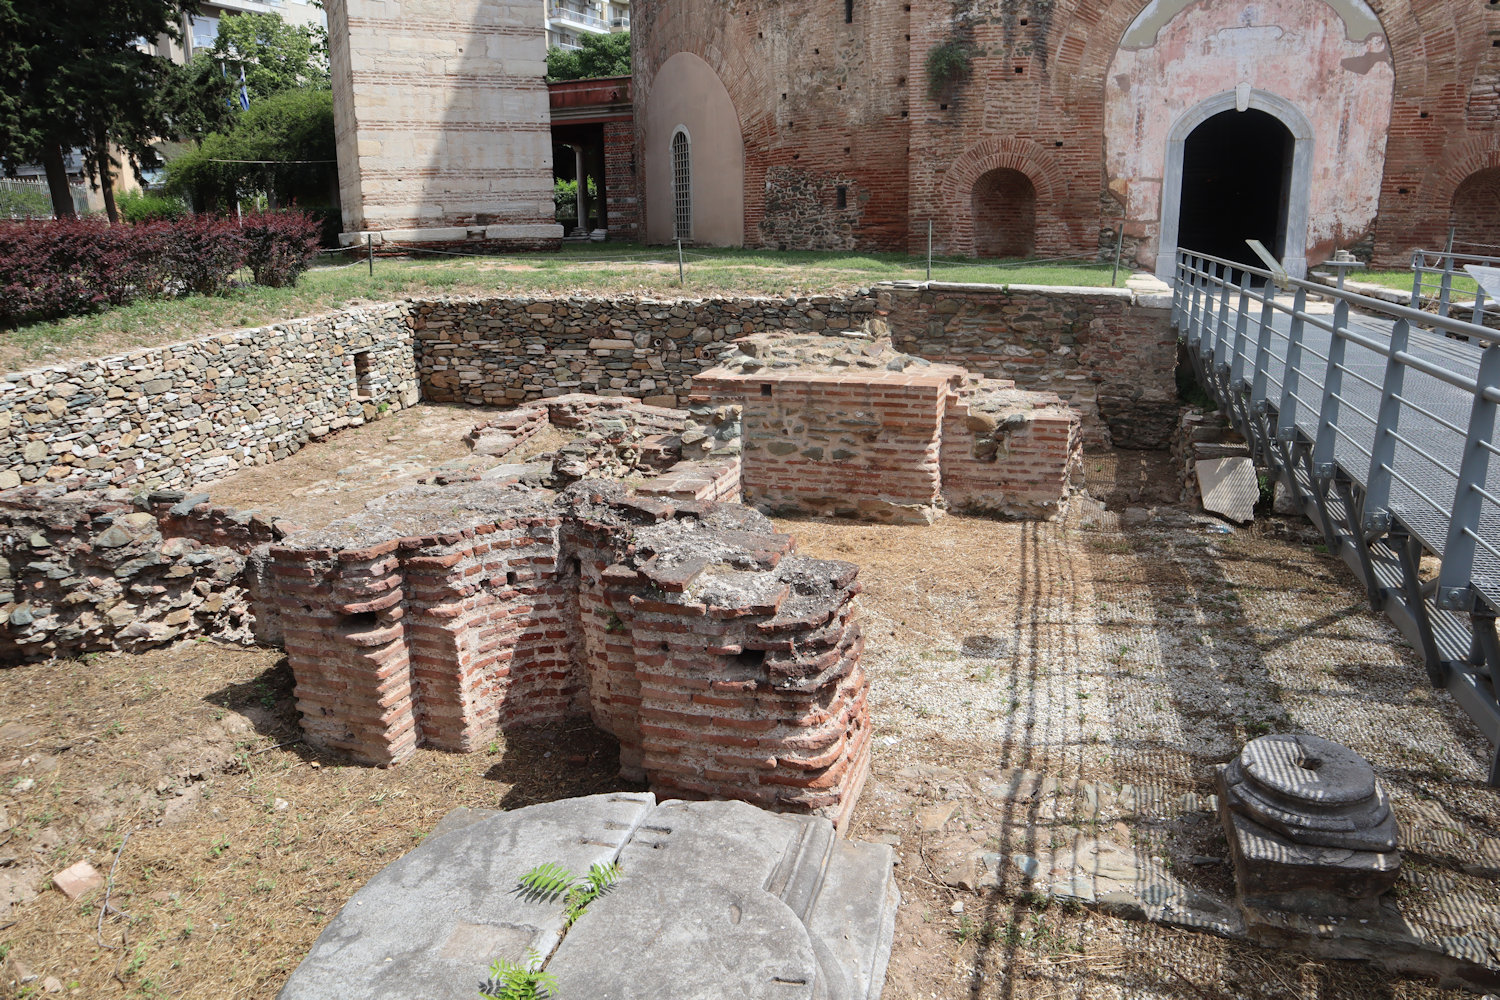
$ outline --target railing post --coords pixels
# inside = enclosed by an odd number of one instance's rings
[[[1197,350],[1197,340],[1201,333],[1198,325],[1198,321],[1202,292],[1202,280],[1201,270],[1202,264],[1201,259],[1199,265],[1195,270],[1189,314],[1187,343],[1190,351]]]
[[[1422,278],[1425,262],[1425,254],[1419,250],[1413,252],[1412,264],[1413,276],[1413,285],[1411,297],[1409,304],[1412,309],[1421,309],[1421,298]]]
[[[1265,404],[1269,396],[1269,372],[1272,339],[1275,335],[1274,324],[1274,289],[1268,284],[1261,301],[1262,305],[1257,340],[1257,349],[1251,395],[1252,412],[1258,406]]]
[[[1283,376],[1282,395],[1279,406],[1277,425],[1277,440],[1287,445],[1295,440],[1297,405],[1296,393],[1300,390],[1300,373],[1304,324],[1303,316],[1306,304],[1306,290],[1299,287],[1294,298],[1293,310],[1288,337],[1288,346]]]
[[[1339,301],[1335,307],[1328,352],[1328,361],[1323,380],[1323,392],[1316,438],[1312,455],[1314,475],[1322,479],[1331,479],[1334,474],[1334,459],[1337,443],[1337,421],[1341,411],[1339,396],[1341,392],[1341,379],[1347,343],[1342,334],[1348,328],[1349,306],[1347,301]]]
[[[1391,527],[1390,500],[1393,478],[1391,470],[1394,466],[1396,440],[1393,434],[1399,425],[1405,366],[1397,357],[1408,350],[1410,343],[1410,326],[1408,320],[1400,319],[1393,325],[1382,387],[1382,393],[1375,432],[1372,441],[1370,466],[1366,480],[1366,492],[1362,527],[1367,532],[1385,532]]]
[[[1228,282],[1234,272],[1226,265],[1219,290],[1218,308],[1212,347],[1210,371],[1216,374],[1224,363],[1223,356],[1223,348],[1229,343],[1228,330],[1228,322],[1231,284]]]
[[[1452,284],[1454,259],[1450,252],[1444,259],[1443,269],[1440,287],[1438,309],[1438,315],[1442,318],[1448,318],[1449,314]]]
[[[1437,601],[1439,607],[1451,610],[1473,611],[1475,598],[1472,588],[1474,559],[1484,498],[1478,490],[1485,486],[1489,466],[1490,452],[1486,445],[1494,444],[1497,404],[1486,397],[1488,392],[1500,390],[1500,345],[1492,345],[1485,349],[1481,359],[1463,456],[1450,517],[1448,536],[1442,555]]]
[[[1230,389],[1237,391],[1239,383],[1243,381],[1246,358],[1249,317],[1248,311],[1249,295],[1247,287],[1241,286],[1237,310],[1236,329],[1230,365]]]

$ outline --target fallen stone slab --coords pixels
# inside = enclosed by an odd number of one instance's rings
[[[889,846],[843,841],[826,818],[772,813],[741,802],[657,802],[650,793],[616,793],[542,804],[508,812],[455,810],[414,850],[376,875],[329,924],[280,993],[280,1000],[474,1000],[496,959],[525,964],[533,951],[563,998],[685,1000],[740,998],[879,1000],[899,903]],[[620,879],[567,928],[563,900],[523,890],[520,879],[539,865],[556,864],[579,876],[595,864],[618,863]]]
[[[1195,467],[1204,509],[1241,524],[1253,521],[1254,508],[1259,498],[1259,485],[1253,461],[1246,457],[1229,457],[1195,462]]]

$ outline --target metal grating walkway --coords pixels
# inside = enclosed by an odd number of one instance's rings
[[[1496,416],[1500,409],[1500,332],[1285,277],[1279,292],[1271,273],[1188,251],[1179,252],[1173,297],[1173,322],[1189,349],[1196,375],[1251,443],[1258,464],[1272,469],[1366,587],[1373,607],[1385,611],[1422,653],[1431,682],[1450,690],[1494,744],[1500,745],[1500,704],[1495,683],[1500,667],[1495,618],[1500,612],[1500,463]],[[1492,761],[1491,782],[1500,784],[1499,751]]]

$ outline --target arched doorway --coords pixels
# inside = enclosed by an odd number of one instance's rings
[[[1451,223],[1454,228],[1454,250],[1490,255],[1500,243],[1500,166],[1474,172],[1460,184],[1453,197]]]
[[[1260,263],[1244,241],[1257,238],[1280,259],[1288,272],[1298,277],[1305,275],[1313,145],[1311,123],[1289,102],[1263,91],[1241,89],[1218,95],[1182,116],[1170,131],[1164,183],[1157,274],[1168,279],[1174,274],[1176,249],[1180,246],[1255,265]]]
[[[1033,253],[1035,242],[1036,196],[1035,186],[1027,175],[1016,169],[995,169],[982,174],[975,182],[972,192],[972,214],[974,233],[974,252],[977,257],[1002,258],[1030,257]]]
[[[1292,158],[1292,135],[1278,119],[1262,111],[1250,109],[1243,112],[1228,110],[1207,119],[1188,135],[1184,147],[1178,245],[1247,264],[1260,264],[1245,240],[1257,239],[1280,260],[1286,255],[1286,218]]]

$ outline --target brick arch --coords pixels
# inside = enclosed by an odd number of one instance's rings
[[[1036,252],[1049,252],[1058,246],[1056,230],[1064,225],[1057,214],[1069,194],[1065,174],[1041,144],[1020,137],[989,137],[971,146],[956,158],[946,172],[941,183],[940,198],[947,224],[945,244],[951,252],[973,256],[976,246],[972,201],[975,185],[982,176],[996,170],[1013,170],[1027,177],[1035,189],[1036,223]]]

